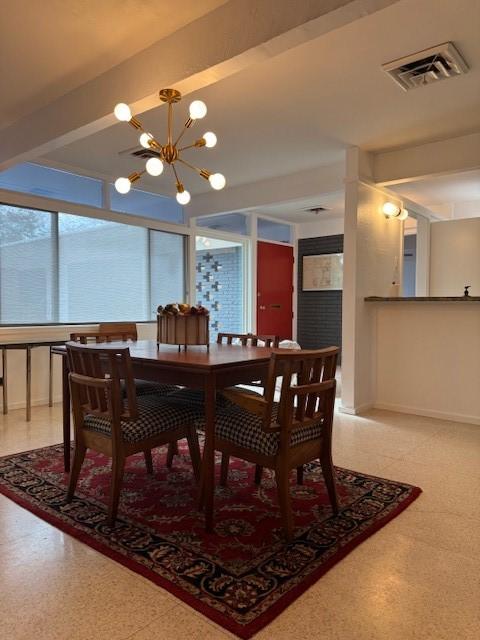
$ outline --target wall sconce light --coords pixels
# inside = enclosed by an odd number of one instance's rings
[[[387,219],[390,218],[397,218],[403,221],[408,217],[408,209],[402,208],[395,204],[391,202],[384,202],[382,209],[383,213]]]

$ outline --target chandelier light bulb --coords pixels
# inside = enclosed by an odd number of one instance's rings
[[[115,182],[115,188],[119,193],[124,194],[128,193],[130,191],[131,187],[131,183],[129,179],[124,177],[119,177]]]
[[[182,190],[184,191],[179,192],[176,194],[176,198],[177,202],[181,205],[185,205],[189,203],[191,199],[190,193],[186,190]]]
[[[220,190],[224,188],[226,184],[226,180],[224,176],[220,173],[215,173],[210,175],[208,179],[212,188],[216,190]]]
[[[407,219],[409,214],[407,209],[403,208],[398,216],[398,219],[402,221],[406,220]]]
[[[204,102],[199,100],[195,100],[190,104],[189,111],[190,118],[193,120],[201,119],[206,116],[207,111],[207,107]]]
[[[398,206],[391,202],[385,202],[383,205],[382,209],[385,216],[389,217],[393,217],[398,216],[400,212],[400,208]]]
[[[209,131],[205,133],[202,136],[205,141],[205,146],[208,148],[212,148],[216,145],[217,141],[217,137],[213,132]]]
[[[124,103],[118,103],[114,109],[114,114],[119,121],[123,121],[127,122],[131,120],[132,116],[131,111],[128,105]]]
[[[149,141],[153,139],[153,138],[152,134],[144,132],[140,135],[139,140],[139,142],[143,148],[149,149],[150,148]]]
[[[162,174],[164,168],[163,163],[160,159],[156,157],[151,157],[153,158],[148,159],[145,166],[147,173],[152,176],[158,176]]]

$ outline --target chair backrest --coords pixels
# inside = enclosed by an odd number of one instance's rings
[[[321,350],[300,350],[287,353],[283,351],[274,351],[271,356],[264,394],[266,403],[263,415],[263,428],[267,431],[281,431],[281,440],[285,437],[285,445],[288,446],[290,432],[293,428],[306,427],[322,418],[324,422],[324,437],[331,437],[336,385],[335,377],[339,348],[331,347]],[[279,406],[276,420],[272,422],[276,381],[281,376],[282,378]],[[296,383],[292,383],[292,378],[296,373]]]
[[[112,336],[111,340],[106,341],[110,341],[113,339],[121,339],[122,341],[131,340],[136,341],[138,338],[137,328],[136,323],[130,322],[105,322],[99,324],[99,332],[105,334]]]
[[[69,368],[69,377],[74,415],[80,417],[87,413],[99,415],[111,420],[115,418],[122,419],[136,419],[138,415],[135,387],[130,356],[129,348],[101,348],[94,346],[80,345],[68,341],[66,345]]]
[[[273,348],[278,347],[279,341],[279,337],[274,335],[257,335],[249,333],[247,334],[225,333],[218,333],[217,338],[217,344],[232,344],[234,340],[238,341],[242,346],[252,345],[250,346],[257,346],[259,341],[263,342],[265,347]]]
[[[70,334],[70,340],[82,344],[88,344],[89,342],[100,343],[118,341],[137,340],[137,329],[135,323],[115,323],[100,323],[97,331],[77,332]]]

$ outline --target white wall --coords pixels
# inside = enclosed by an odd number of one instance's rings
[[[373,405],[376,391],[375,372],[375,351],[376,347],[375,328],[375,315],[371,305],[365,303],[364,298],[368,296],[388,296],[397,261],[399,274],[402,270],[403,225],[397,219],[386,219],[382,212],[382,205],[387,201],[395,201],[394,197],[378,189],[361,182],[354,180],[347,182],[346,189],[344,244],[344,273],[342,339],[342,410],[351,413],[358,413]]]
[[[377,340],[376,357],[377,377],[375,406],[380,408],[465,422],[480,424],[480,303],[471,302],[438,303],[428,302],[396,302],[392,303],[369,303],[376,313]]]
[[[70,333],[82,331],[93,331],[98,327],[94,325],[86,326],[73,326],[25,327],[0,327],[0,342],[19,342],[31,340],[68,340]],[[25,350],[8,350],[7,361],[8,406],[11,410],[26,406],[26,387],[25,378],[26,356]],[[32,405],[48,404],[48,388],[49,366],[48,348],[40,348],[32,349]],[[54,402],[61,402],[62,398],[61,362],[61,356],[54,356],[54,377],[53,394]],[[156,323],[137,324],[139,339],[156,339]]]
[[[467,219],[435,222],[430,225],[430,296],[462,296],[465,285],[471,285],[470,294],[480,296],[480,218],[471,218]]]
[[[329,219],[320,219],[309,222],[298,223],[296,226],[297,230],[297,239],[319,237],[333,235],[339,235],[344,233],[344,219],[343,216]]]

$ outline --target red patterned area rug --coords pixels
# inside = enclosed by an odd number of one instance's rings
[[[89,453],[85,461],[74,501],[66,505],[64,500],[67,477],[63,472],[62,446],[58,445],[0,458],[0,491],[43,519],[156,583],[240,638],[249,638],[272,620],[338,561],[407,507],[421,492],[420,488],[339,468],[337,476],[341,507],[340,515],[332,516],[319,465],[307,464],[303,486],[297,485],[293,473],[291,488],[296,528],[295,540],[287,544],[283,538],[273,475],[266,470],[260,487],[253,483],[253,465],[231,458],[228,487],[217,487],[215,503],[215,533],[205,534],[202,518],[196,507],[196,495],[186,444],[182,442],[172,468],[165,467],[165,448],[154,451],[155,475],[147,476],[142,455],[133,456],[127,461],[118,519],[114,529],[105,524],[110,476],[109,461],[100,454]]]

